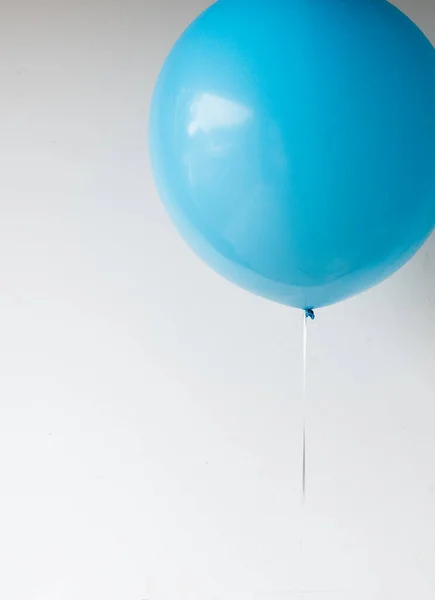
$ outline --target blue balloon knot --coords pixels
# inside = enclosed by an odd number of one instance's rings
[[[315,314],[313,309],[305,309],[305,317],[306,319],[310,318],[312,320],[316,319],[315,318]]]

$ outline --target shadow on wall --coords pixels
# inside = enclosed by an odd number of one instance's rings
[[[392,311],[402,313],[406,309],[418,321],[419,325],[427,331],[428,336],[430,331],[435,333],[435,232],[413,259],[387,282],[388,288],[388,298],[390,298]]]

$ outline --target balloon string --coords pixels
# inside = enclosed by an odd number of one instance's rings
[[[302,460],[302,489],[303,501],[305,505],[306,493],[306,439],[307,405],[306,393],[307,381],[307,320],[309,319],[314,320],[315,317],[313,309],[308,309],[304,311],[303,320],[303,437]]]
[[[303,437],[302,460],[302,489],[303,501],[305,504],[306,488],[306,415],[306,386],[307,364],[307,318],[304,313],[303,320]]]

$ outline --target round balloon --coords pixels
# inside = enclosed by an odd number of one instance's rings
[[[220,0],[201,15],[179,38],[164,64],[154,92],[149,123],[149,145],[152,167],[159,193],[176,226],[193,249],[219,273],[244,288],[275,301],[305,309],[329,305],[361,291],[384,279],[410,258],[429,235],[435,223],[435,50],[425,36],[405,15],[384,0]]]

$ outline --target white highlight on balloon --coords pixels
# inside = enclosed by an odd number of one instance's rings
[[[207,93],[203,93],[192,103],[190,111],[192,116],[192,120],[189,124],[187,133],[191,136],[195,135],[198,131],[208,133],[215,129],[222,128],[229,128],[243,124],[252,117],[253,111],[244,106],[239,103]]]

